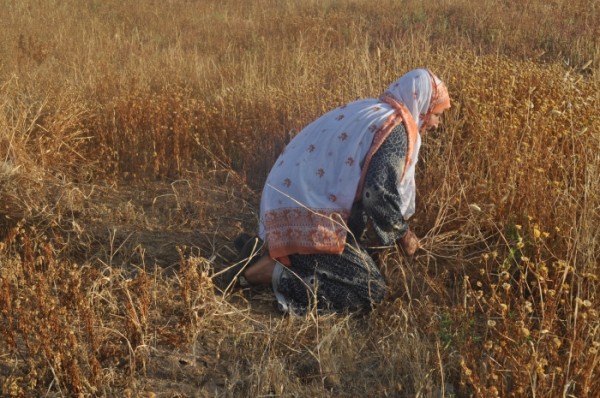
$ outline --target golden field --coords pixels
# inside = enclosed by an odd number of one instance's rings
[[[0,396],[257,397],[371,396],[376,397],[595,397],[600,395],[599,256],[600,252],[600,5],[590,0],[467,1],[369,0],[139,1],[22,0],[0,6]],[[383,250],[377,258],[390,285],[386,300],[367,316],[332,315],[280,316],[269,290],[221,292],[210,277],[235,261],[233,238],[242,231],[255,231],[262,183],[282,147],[307,123],[329,109],[358,98],[375,97],[405,71],[428,66],[447,83],[454,104],[440,130],[425,136],[418,171],[418,209],[411,223],[424,248],[409,261],[396,248]]]

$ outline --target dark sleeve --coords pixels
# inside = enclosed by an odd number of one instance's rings
[[[382,244],[387,245],[391,244],[406,234],[408,226],[401,213],[401,199],[397,185],[403,171],[407,149],[407,134],[403,124],[398,124],[371,159],[365,178],[361,201],[364,213],[371,224]]]

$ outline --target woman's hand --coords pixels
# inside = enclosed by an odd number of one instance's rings
[[[401,238],[397,241],[407,256],[412,257],[416,252],[419,248],[419,240],[414,233],[409,229],[406,234]]]

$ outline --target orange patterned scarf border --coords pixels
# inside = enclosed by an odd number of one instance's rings
[[[317,210],[300,207],[298,208],[286,208],[273,210],[265,215],[264,221],[268,232],[266,239],[269,243],[269,253],[272,258],[285,259],[289,253],[305,254],[328,253],[341,254],[344,248],[348,230],[344,221],[349,217],[349,213],[345,212],[326,210]]]

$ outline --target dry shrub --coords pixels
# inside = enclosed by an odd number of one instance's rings
[[[423,205],[430,217],[439,217],[443,208],[452,207],[450,218],[463,219],[479,212],[478,227],[482,228],[483,219],[493,220],[502,228],[512,223],[523,223],[527,216],[534,217],[539,223],[557,228],[564,232],[561,251],[556,247],[561,256],[573,255],[567,243],[575,231],[574,227],[595,216],[588,211],[598,205],[591,175],[598,166],[597,155],[600,143],[596,133],[600,127],[600,119],[593,111],[599,100],[595,83],[557,65],[541,66],[531,62],[515,62],[503,57],[479,57],[464,55],[461,59],[453,59],[449,62],[448,81],[455,101],[441,133],[426,138],[422,168]]]
[[[546,244],[550,234],[533,221],[524,227],[518,225],[514,232],[517,241],[506,256],[497,252],[485,253],[479,266],[480,275],[464,279],[464,311],[473,321],[466,330],[467,338],[457,344],[461,353],[461,382],[469,385],[478,396],[554,396],[564,391],[579,396],[596,396],[600,390],[594,376],[600,368],[597,354],[600,343],[598,332],[599,320],[597,310],[597,271],[595,266],[581,267],[557,258]]]
[[[444,352],[463,394],[480,396],[553,396],[567,393],[591,397],[598,393],[598,386],[592,375],[599,371],[596,357],[598,318],[594,309],[597,301],[598,249],[598,179],[592,177],[598,168],[599,118],[592,110],[598,105],[597,82],[558,65],[540,65],[529,61],[519,62],[500,56],[479,57],[464,55],[461,59],[453,59],[448,77],[451,92],[455,93],[455,106],[448,116],[442,134],[428,137],[424,149],[422,168],[423,177],[422,212],[416,216],[431,227],[424,241],[427,262],[438,284],[446,278],[455,297],[448,297],[450,304],[441,304],[435,333],[445,344]]]
[[[87,269],[60,262],[56,257],[52,245],[35,235],[35,231],[26,232],[14,230],[9,239],[17,242],[21,248],[20,253],[4,248],[0,253],[4,266],[0,277],[2,288],[2,318],[0,322],[5,347],[2,354],[18,358],[14,366],[5,377],[2,387],[3,394],[8,396],[28,396],[40,386],[62,392],[80,393],[84,391],[93,391],[100,387],[102,380],[102,369],[97,353],[102,339],[94,325],[96,310],[86,296]]]
[[[130,93],[122,98],[115,98],[105,114],[93,120],[96,139],[92,142],[89,151],[102,160],[107,172],[138,178],[144,176],[159,178],[179,178],[194,173],[204,174],[209,170],[225,168],[245,174],[244,170],[260,167],[263,172],[270,166],[271,157],[265,159],[263,149],[267,153],[276,153],[283,146],[281,138],[261,142],[263,147],[252,150],[258,141],[266,134],[265,128],[255,121],[248,122],[249,115],[277,111],[260,104],[237,103],[234,112],[227,109],[231,104],[223,105],[224,99],[211,101],[199,100],[197,96],[183,88],[171,87],[159,93],[146,92]],[[255,187],[260,184],[253,177]]]
[[[0,245],[0,260],[3,265],[0,274],[0,334],[2,342],[1,356],[14,358],[10,364],[4,364],[1,372],[3,380],[0,390],[3,396],[32,396],[42,390],[55,396],[74,395],[112,395],[127,388],[132,391],[143,390],[135,381],[136,377],[152,370],[155,366],[152,362],[157,347],[178,345],[189,343],[195,347],[200,333],[207,329],[220,332],[222,323],[236,323],[219,316],[225,306],[222,298],[215,295],[205,259],[182,260],[180,276],[167,281],[160,270],[149,274],[142,267],[129,272],[100,263],[79,265],[62,259],[46,236],[25,227],[17,226],[11,230],[6,239]]]
[[[66,89],[59,91],[33,92],[16,77],[4,83],[1,90],[3,101],[0,113],[0,178],[2,185],[0,195],[4,200],[4,209],[0,209],[0,215],[4,219],[20,220],[24,215],[38,216],[48,210],[48,200],[52,201],[51,196],[65,186],[88,177],[87,172],[92,163],[82,155],[82,147],[87,139],[85,121],[89,116],[85,105],[73,90]]]

